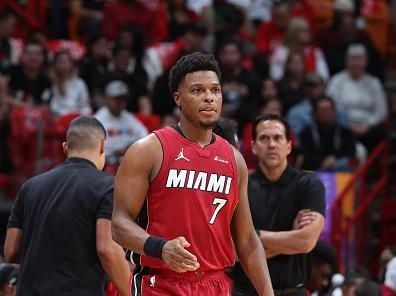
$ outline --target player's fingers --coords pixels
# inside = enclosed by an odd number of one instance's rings
[[[179,263],[179,267],[182,271],[183,269],[183,272],[188,271],[194,271],[198,269],[199,268],[199,264],[197,265],[189,265],[182,262]]]
[[[182,262],[189,265],[195,266],[197,266],[195,265],[199,263],[195,260],[192,260],[183,256],[179,254],[176,253],[172,255],[172,261],[177,262]]]
[[[199,268],[199,264],[197,265],[192,265],[186,264],[182,262],[178,261],[173,261],[167,266],[171,269],[177,272],[180,272],[193,271]]]
[[[185,248],[186,248],[190,247],[190,243],[182,236],[177,238],[179,241],[182,247],[183,246]]]
[[[197,261],[197,257],[185,249],[183,248],[179,248],[175,251],[177,251],[177,254],[183,257],[192,261],[198,262]]]

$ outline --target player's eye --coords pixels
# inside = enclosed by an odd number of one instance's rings
[[[212,89],[212,92],[215,94],[219,94],[221,91],[219,87],[216,87]]]
[[[193,88],[192,91],[194,94],[199,94],[203,92],[203,89],[201,88]]]

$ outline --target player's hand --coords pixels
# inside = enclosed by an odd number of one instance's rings
[[[316,218],[316,213],[308,209],[302,209],[304,210],[300,210],[294,220],[293,226],[293,230],[301,229],[302,228],[308,225],[313,222]]]
[[[188,271],[194,271],[199,268],[199,264],[195,255],[186,250],[186,248],[190,247],[190,243],[183,237],[179,237],[169,241],[164,244],[162,251],[162,259],[165,264],[172,270],[180,273]]]

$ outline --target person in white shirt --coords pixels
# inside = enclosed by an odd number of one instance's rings
[[[329,69],[323,53],[321,49],[313,43],[313,38],[309,24],[303,17],[293,17],[290,21],[285,37],[284,43],[275,49],[269,60],[270,65],[270,77],[276,81],[280,80],[284,75],[286,62],[290,53],[293,52],[300,52],[304,58],[305,67],[307,74],[317,74],[321,76],[324,81],[327,81],[329,77]]]
[[[373,149],[380,139],[386,134],[383,125],[387,118],[388,112],[388,107],[383,87],[379,79],[371,75],[366,72],[367,60],[367,51],[363,44],[352,44],[347,48],[346,65],[346,69],[333,76],[329,82],[326,92],[335,101],[337,105],[347,113],[349,120],[351,129],[357,137],[360,142],[364,144],[369,151]]]
[[[105,148],[108,164],[114,164],[118,163],[126,150],[132,143],[148,135],[148,131],[144,126],[133,114],[129,113],[126,109],[129,92],[127,84],[119,80],[115,80],[108,83],[105,88],[105,99],[106,105],[101,108],[96,112],[95,117],[102,123],[106,130],[107,134],[107,139]]]
[[[54,58],[52,67],[49,75],[53,85],[43,93],[43,98],[50,100],[50,110],[57,116],[64,116],[70,114],[75,114],[88,115],[92,113],[89,96],[88,89],[84,81],[78,77],[75,65],[70,52],[66,51],[61,51],[56,53]]]

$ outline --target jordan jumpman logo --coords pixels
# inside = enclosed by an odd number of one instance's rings
[[[189,159],[184,156],[184,148],[182,148],[177,157],[175,160],[178,160],[183,159],[187,161],[191,161]]]

